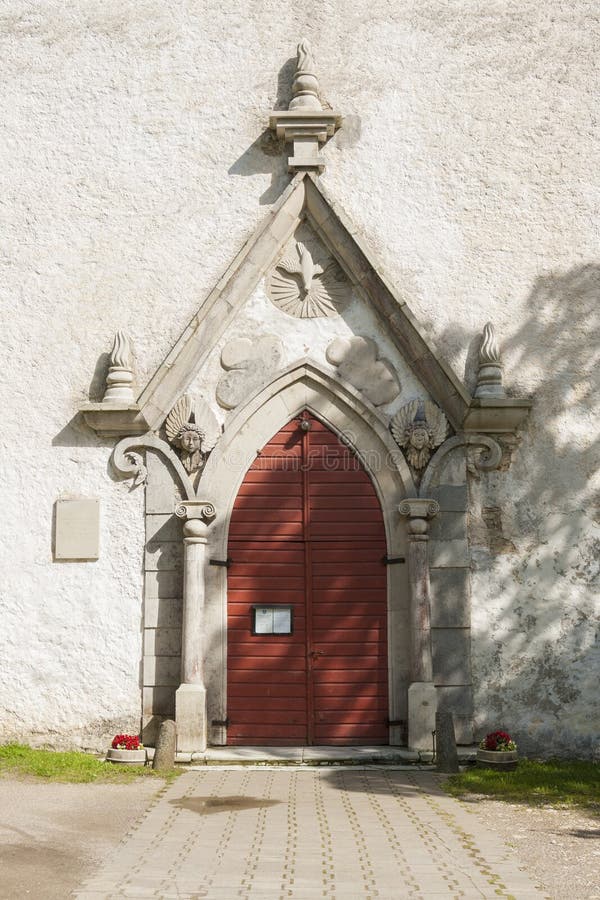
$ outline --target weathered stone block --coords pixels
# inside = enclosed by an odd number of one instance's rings
[[[190,684],[182,684],[177,691],[176,695],[177,747],[177,751],[184,752],[205,751],[207,744],[207,729],[206,690],[198,685]]]
[[[146,513],[155,513],[172,514],[177,503],[182,497],[177,481],[165,463],[155,453],[150,452],[146,453],[146,465],[148,473],[146,485]]]
[[[433,627],[470,627],[471,621],[470,598],[470,569],[462,568],[432,568],[430,572],[431,594],[431,619]]]
[[[153,570],[145,573],[144,590],[146,601],[153,598],[170,599],[178,599],[182,597],[183,589],[183,576],[182,571],[159,571]]]
[[[458,447],[446,456],[440,475],[440,485],[466,485],[467,480],[466,459],[465,447]]]
[[[432,628],[432,647],[434,680],[437,685],[465,685],[471,683],[470,646],[470,629],[464,628]]]
[[[439,686],[436,688],[438,696],[438,708],[451,711],[457,716],[461,716],[468,717],[473,715],[473,701],[472,686],[469,684],[461,685]]]
[[[148,716],[157,715],[167,717],[173,717],[175,714],[175,698],[176,688],[173,686],[145,686],[143,689],[143,715]]]
[[[182,566],[183,552],[183,542],[171,542],[169,543],[151,543],[146,546],[145,555],[145,567],[146,571],[155,570],[180,570]]]
[[[177,686],[181,683],[181,662],[179,657],[171,656],[145,656],[143,660],[143,675],[144,687],[172,685]]]
[[[141,733],[142,741],[145,746],[154,746],[158,737],[160,726],[165,717],[160,716],[150,715],[144,715],[142,719],[142,729]]]
[[[431,540],[429,546],[429,560],[431,568],[451,567],[452,568],[469,566],[470,562],[469,548],[467,540]]]
[[[153,770],[170,769],[174,768],[176,748],[176,725],[174,721],[166,719],[161,723],[156,743],[156,747],[152,765]]]
[[[175,628],[180,629],[182,621],[182,598],[168,598],[146,597],[144,607],[144,624],[147,629],[166,628],[166,629]]]
[[[432,733],[435,729],[435,719],[437,699],[436,687],[431,683],[415,682],[409,686],[408,693],[408,744],[410,749],[431,751],[433,746]]]
[[[467,541],[467,521],[466,514],[462,512],[448,511],[441,511],[438,515],[431,519],[429,532],[431,540],[442,540],[446,541],[459,540]]]
[[[439,771],[446,773],[454,773],[459,771],[458,757],[456,745],[455,733],[453,719],[453,714],[447,710],[439,709],[436,713],[436,749],[437,767]]]
[[[468,493],[466,484],[458,485],[452,485],[442,484],[431,491],[432,498],[437,500],[442,511],[466,511],[468,506]]]
[[[159,628],[146,628],[144,632],[144,654],[147,656],[175,656],[179,657],[181,652],[181,627],[161,627]]]
[[[473,731],[473,698],[471,684],[462,686],[441,686],[436,688],[438,699],[438,709],[448,710],[453,714],[455,733],[457,743],[463,745],[472,743],[474,738]]]
[[[171,542],[182,541],[183,537],[182,532],[182,520],[173,514],[146,514],[145,519],[146,541],[148,543]]]

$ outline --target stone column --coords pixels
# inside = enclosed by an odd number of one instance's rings
[[[432,666],[430,586],[428,554],[428,538],[429,520],[439,512],[438,502],[428,499],[414,498],[403,501],[399,507],[400,514],[408,517],[408,572],[411,595],[410,600],[410,636],[411,656],[410,663],[411,681],[408,692],[408,741],[410,749],[421,750],[432,750],[432,733],[435,729],[435,717],[437,705]]]
[[[207,733],[206,690],[204,680],[204,614],[205,592],[204,571],[208,526],[207,521],[214,518],[215,510],[213,505],[204,501],[193,500],[180,502],[175,511],[177,516],[186,520],[183,526],[184,539],[183,608],[181,665],[181,684],[176,693],[177,750],[181,752],[205,751],[207,744]]]

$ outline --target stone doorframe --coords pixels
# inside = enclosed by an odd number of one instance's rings
[[[219,443],[209,458],[202,476],[202,494],[210,499],[216,511],[215,519],[208,529],[205,574],[205,675],[208,699],[209,741],[218,746],[226,741],[226,722],[227,667],[227,568],[208,561],[227,561],[229,521],[238,490],[249,467],[256,458],[257,452],[288,422],[306,408],[339,436],[354,450],[372,479],[382,509],[386,533],[388,559],[407,557],[406,529],[398,508],[405,498],[414,494],[414,487],[408,466],[388,430],[375,411],[353,387],[339,378],[333,378],[310,360],[302,360],[278,376],[232,416]],[[388,654],[390,723],[407,721],[406,697],[410,674],[409,617],[410,600],[407,565],[397,564],[388,566]],[[405,730],[398,724],[390,726],[390,744],[401,744],[405,738]]]
[[[473,464],[484,471],[498,466],[502,455],[499,444],[487,435],[462,433],[446,440],[432,458],[417,493],[409,467],[383,419],[369,401],[339,375],[333,376],[313,361],[305,358],[289,367],[256,392],[245,405],[232,414],[203,471],[197,493],[177,456],[167,443],[152,433],[119,441],[113,453],[113,466],[122,475],[138,477],[145,469],[136,448],[160,454],[171,467],[174,493],[177,480],[184,496],[170,508],[183,520],[183,596],[181,672],[175,703],[179,749],[184,752],[203,751],[208,744],[226,744],[227,648],[227,552],[230,515],[242,480],[261,448],[290,420],[307,408],[354,450],[371,477],[382,508],[387,541],[388,573],[388,659],[390,744],[401,745],[407,740],[412,749],[429,750],[440,689],[457,695],[463,716],[470,717],[470,669],[468,588],[458,588],[464,595],[458,620],[449,623],[439,616],[453,585],[443,578],[445,566],[466,576],[466,459],[464,448],[470,446],[486,452],[474,457]],[[463,659],[465,674],[459,684],[434,681],[436,640],[432,643],[432,624],[439,651]],[[440,474],[451,454],[458,464],[453,484],[442,484]],[[447,515],[462,532],[464,539],[452,539],[445,533]],[[429,558],[430,521],[436,523],[433,560]],[[430,574],[436,576],[437,590],[432,612]],[[446,631],[446,648],[438,640]]]

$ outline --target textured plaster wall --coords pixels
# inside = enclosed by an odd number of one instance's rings
[[[346,116],[344,127],[328,145],[325,182],[448,361],[473,386],[476,332],[492,317],[503,340],[509,391],[536,399],[531,420],[512,468],[472,484],[473,656],[478,726],[505,726],[530,750],[593,753],[598,709],[598,406],[599,288],[596,57],[600,27],[598,8],[588,0],[393,3],[321,2],[231,4],[112,0],[74,4],[7,1],[0,12],[2,110],[0,235],[3,448],[0,661],[2,685],[0,734],[62,743],[101,744],[111,730],[136,727],[140,714],[142,494],[112,480],[106,466],[110,450],[73,417],[82,400],[98,397],[114,329],[131,332],[142,386],[287,181],[284,159],[264,132],[267,111],[288,100],[293,48],[302,35],[312,40],[325,100]],[[54,563],[51,548],[53,502],[62,495],[100,496],[102,503],[102,552],[96,563]]]

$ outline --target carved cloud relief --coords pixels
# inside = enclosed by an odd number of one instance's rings
[[[338,368],[339,373],[364,394],[374,406],[380,406],[394,400],[400,392],[400,383],[393,367],[387,360],[378,358],[378,347],[373,340],[359,335],[348,338],[337,338],[328,345],[326,352],[327,361]]]
[[[233,409],[249,396],[257,388],[261,385],[267,375],[277,370],[281,362],[283,350],[281,340],[274,335],[265,335],[255,339],[241,338],[227,343],[221,352],[221,366],[227,370],[219,379],[216,389],[216,397],[219,404],[226,409]]]

